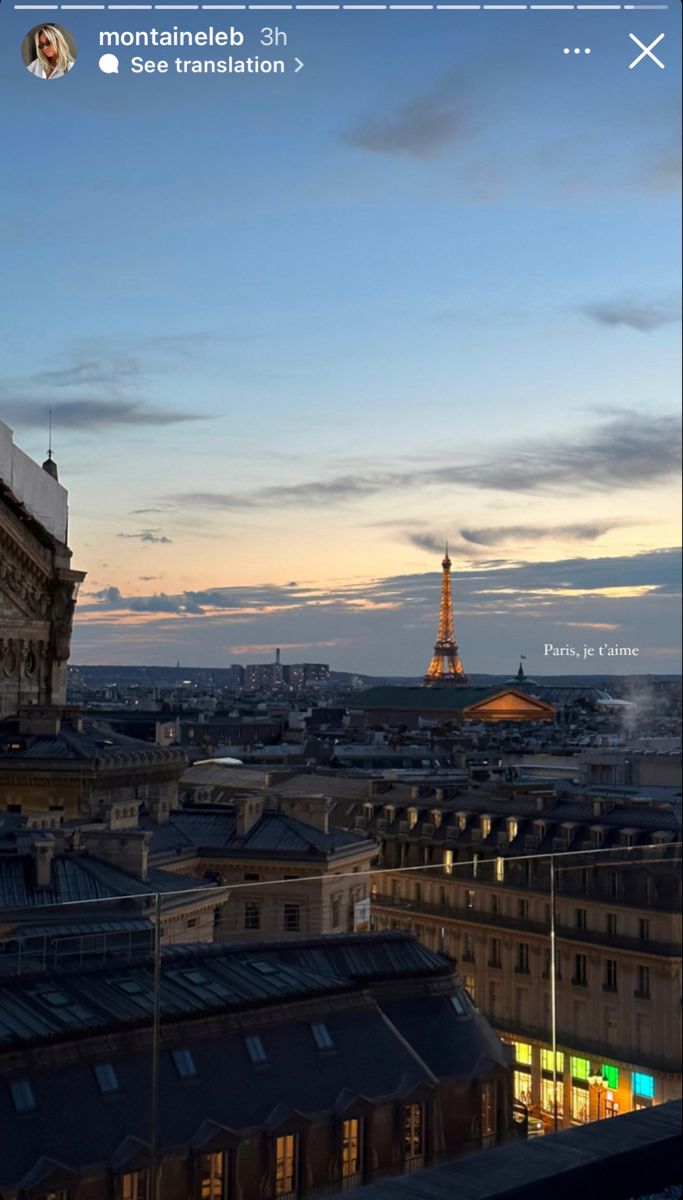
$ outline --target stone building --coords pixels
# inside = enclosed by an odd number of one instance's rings
[[[67,492],[58,482],[55,462],[50,456],[42,468],[14,445],[12,431],[0,420],[0,717],[14,713],[25,704],[60,705],[66,703],[66,676],[74,608],[79,584],[84,578],[84,573],[71,569],[71,553],[67,544],[68,517]]]
[[[330,819],[331,800],[325,796],[285,797],[272,792],[235,796],[229,806],[199,806],[169,813],[165,822],[152,824],[143,818],[141,826],[151,830],[150,861],[171,871],[216,882],[229,888],[228,898],[222,903],[216,927],[216,939],[276,937],[351,931],[369,927],[371,869],[377,858],[377,843],[363,831],[346,830],[332,826]]]
[[[334,1194],[386,1175],[415,1170],[463,1151],[494,1146],[520,1134],[514,1117],[509,1053],[470,1001],[451,963],[404,934],[388,933],[167,951],[161,960],[158,1053],[153,1055],[154,966],[151,961],[121,962],[100,969],[15,977],[0,984],[0,1195],[7,1200],[285,1200]]]
[[[357,820],[380,841],[382,868],[373,885],[373,925],[378,929],[403,928],[456,957],[469,993],[497,1030],[516,1049],[515,1094],[549,1125],[565,1126],[628,1111],[676,1097],[681,1093],[681,923],[680,822],[673,807],[584,796],[563,797],[562,787],[529,784],[433,798],[422,795],[411,804],[367,803],[365,817]],[[551,859],[554,873],[556,1059],[552,1039]]]

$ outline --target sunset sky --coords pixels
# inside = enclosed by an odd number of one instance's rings
[[[680,671],[678,482],[679,302],[677,6],[667,13],[397,13],[277,14],[306,69],[284,78],[107,78],[97,72],[97,29],[150,26],[150,13],[63,13],[79,44],[79,59],[69,78],[46,84],[25,72],[17,48],[33,15],[2,9],[4,111],[10,111],[2,238],[6,295],[0,411],[22,449],[43,460],[51,406],[60,479],[69,488],[74,566],[87,571],[76,616],[73,662],[214,665],[269,660],[279,645],[285,661],[320,660],[342,670],[419,675],[427,665],[435,633],[443,541],[448,538],[456,582],[456,616],[463,663],[468,671],[514,671],[523,652],[531,673],[555,673],[564,666],[543,656],[544,643],[637,646],[637,671]],[[228,17],[255,36],[264,14],[159,13],[154,24],[206,27],[208,17]],[[647,62],[629,71],[631,28],[646,42],[666,28],[664,72]],[[573,45],[592,48],[590,56],[562,55]],[[624,672],[623,659],[599,667]]]

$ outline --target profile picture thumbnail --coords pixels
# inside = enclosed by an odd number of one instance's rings
[[[50,23],[32,27],[24,37],[21,48],[22,59],[28,71],[36,77],[45,80],[63,77],[70,72],[76,61],[78,51],[74,36],[61,25]]]

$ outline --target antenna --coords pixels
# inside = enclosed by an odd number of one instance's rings
[[[52,445],[53,417],[53,411],[51,407],[49,409],[49,438],[48,455],[48,459],[51,460],[53,456]]]

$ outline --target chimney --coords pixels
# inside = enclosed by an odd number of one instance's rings
[[[304,823],[316,828],[325,834],[329,833],[329,815],[332,804],[330,797],[319,795],[318,796],[296,797],[281,797],[280,802],[281,811]]]
[[[52,883],[52,865],[55,847],[55,838],[50,834],[45,834],[38,838],[34,838],[32,842],[32,848],[35,870],[37,888],[50,888]]]
[[[152,837],[151,833],[136,830],[92,830],[83,828],[82,848],[85,852],[102,859],[145,882],[148,877],[148,867],[149,845]]]
[[[264,799],[258,796],[236,798],[234,804],[236,819],[236,834],[241,837],[246,836],[253,826],[257,823],[261,816],[264,808]]]
[[[19,726],[18,733],[22,736],[47,736],[55,737],[60,734],[62,710],[59,706],[32,705],[25,708],[20,709],[18,714]]]
[[[169,815],[170,807],[168,799],[161,795],[157,794],[149,798],[148,803],[148,808],[150,819],[158,825],[167,823],[169,819]]]

